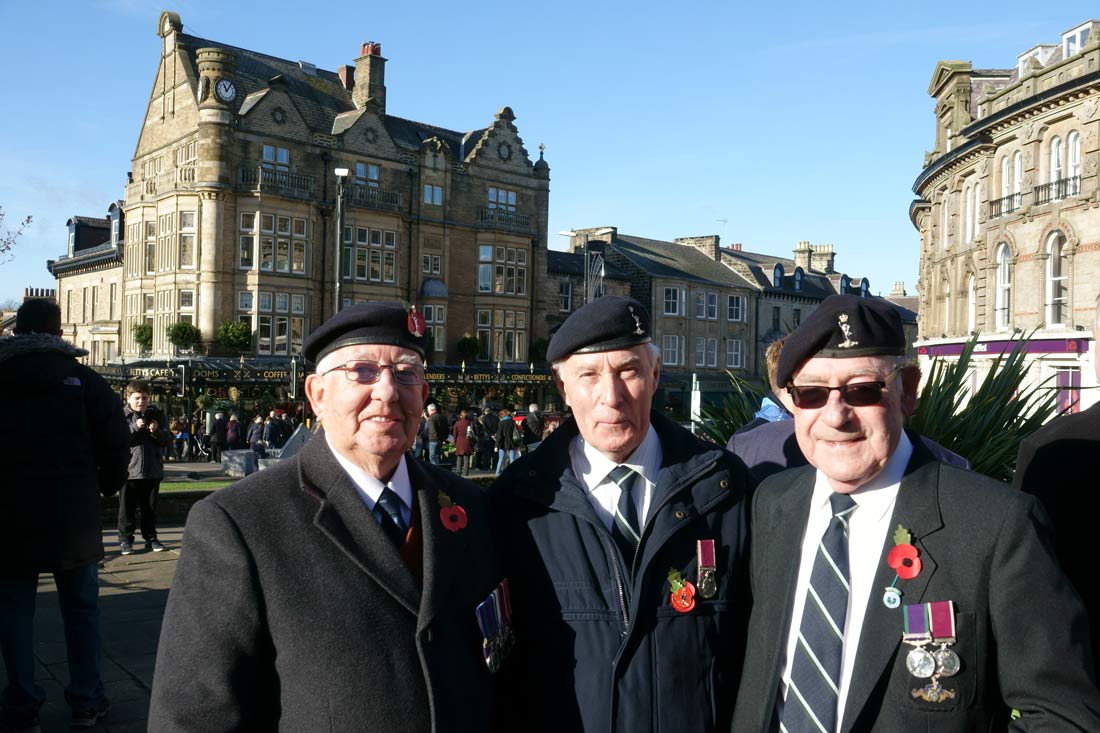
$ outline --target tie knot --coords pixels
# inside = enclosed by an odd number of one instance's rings
[[[378,502],[386,512],[392,516],[396,515],[399,519],[401,516],[401,511],[404,506],[404,502],[390,487],[384,488],[379,497]]]
[[[856,504],[849,494],[845,494],[833,493],[830,497],[830,502],[833,515],[838,518],[843,518],[850,513],[856,508]]]
[[[629,485],[635,473],[633,469],[628,466],[622,465],[617,465],[607,476],[621,489],[626,489]]]

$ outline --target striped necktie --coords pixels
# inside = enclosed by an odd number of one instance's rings
[[[636,508],[631,489],[634,483],[635,471],[626,465],[618,465],[610,472],[608,477],[620,488],[620,494],[616,507],[612,532],[612,537],[622,553],[625,563],[628,568],[632,567],[636,551],[640,541],[640,527]]]
[[[387,487],[382,492],[375,505],[374,514],[385,534],[397,548],[401,547],[405,540],[407,531],[402,515],[403,501],[394,491]]]
[[[819,544],[812,570],[790,673],[790,683],[782,711],[780,730],[789,733],[833,733],[838,729],[837,713],[845,624],[849,592],[848,523],[850,513],[857,507],[849,495],[835,493],[829,498],[833,516]]]

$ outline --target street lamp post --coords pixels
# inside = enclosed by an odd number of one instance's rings
[[[336,198],[336,209],[334,257],[334,291],[333,315],[339,312],[342,300],[341,291],[341,247],[343,232],[344,204],[344,184],[350,170],[346,168],[336,168],[334,172],[336,176],[337,185]]]

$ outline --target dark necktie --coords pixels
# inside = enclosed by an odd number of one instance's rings
[[[636,508],[632,493],[632,488],[636,472],[628,466],[619,465],[609,473],[609,477],[620,489],[620,495],[617,503],[612,530],[612,537],[622,553],[627,569],[632,568],[633,562],[640,540],[640,527]]]
[[[395,546],[399,548],[403,545],[406,537],[407,529],[402,517],[403,502],[396,493],[387,487],[382,492],[375,505],[374,513],[383,531]]]
[[[832,733],[838,729],[837,713],[845,624],[849,592],[848,516],[857,506],[849,495],[835,493],[829,498],[833,516],[819,544],[812,570],[791,667],[790,681],[782,715],[782,729],[790,733]]]

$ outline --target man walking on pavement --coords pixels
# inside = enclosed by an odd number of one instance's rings
[[[743,556],[748,541],[747,514],[751,480],[740,461],[650,409],[660,376],[660,353],[651,342],[650,316],[636,299],[605,295],[575,311],[552,337],[547,353],[559,391],[574,413],[534,451],[511,465],[490,490],[495,524],[512,589],[516,644],[504,681],[515,686],[503,697],[505,730],[544,731],[603,731],[607,733],[672,733],[729,730],[749,602]]]
[[[434,465],[440,465],[442,447],[450,431],[447,420],[435,403],[429,403],[427,407],[427,436],[429,461]]]
[[[0,462],[6,475],[0,485],[0,644],[9,684],[0,694],[0,731],[38,731],[38,711],[46,699],[46,692],[35,683],[33,624],[39,573],[53,573],[65,632],[70,680],[64,696],[72,711],[72,728],[90,728],[107,715],[109,704],[101,678],[98,590],[98,562],[104,557],[99,497],[114,495],[126,481],[129,437],[119,400],[101,376],[75,360],[88,354],[61,339],[60,308],[46,300],[30,300],[18,309],[14,336],[0,338]],[[66,460],[58,460],[58,446],[65,450]]]

